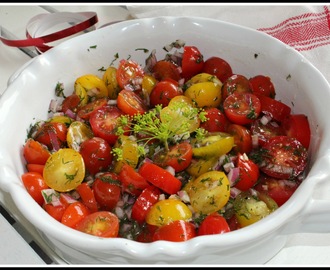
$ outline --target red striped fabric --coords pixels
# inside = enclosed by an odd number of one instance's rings
[[[330,44],[330,12],[327,6],[324,6],[322,12],[318,13],[307,13],[297,16],[292,17],[287,19],[273,27],[267,28],[259,28],[258,30],[266,33],[278,39],[299,51],[305,51],[313,49],[322,46]]]

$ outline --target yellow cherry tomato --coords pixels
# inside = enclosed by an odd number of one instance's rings
[[[80,153],[70,148],[63,148],[55,152],[50,156],[46,162],[43,172],[43,176],[46,183],[49,187],[59,192],[67,192],[72,190],[76,188],[84,180],[85,174],[85,168],[84,161]]]
[[[79,151],[80,145],[82,142],[93,137],[94,136],[93,132],[90,127],[86,124],[80,121],[75,121],[70,124],[70,125],[67,132],[67,141],[68,147],[73,149],[77,151]]]
[[[49,122],[59,122],[65,124],[68,128],[70,125],[74,120],[71,118],[67,116],[63,115],[56,115],[49,119]]]
[[[230,184],[228,179],[225,173],[221,171],[209,171],[199,176],[191,181],[192,181],[188,186],[187,192],[189,196],[191,205],[195,212],[205,214],[209,214],[218,211],[226,205],[230,197]]]
[[[150,95],[153,89],[157,82],[158,82],[156,78],[150,75],[144,75],[142,81],[142,90],[149,94]]]
[[[137,166],[139,159],[138,143],[129,136],[124,135],[120,135],[117,140],[114,146],[113,147],[115,150],[117,147],[120,151],[120,157],[116,156],[114,163],[114,172],[119,173],[121,170],[124,164],[127,164],[134,168]]]
[[[221,88],[222,86],[222,82],[214,75],[207,73],[200,73],[194,76],[186,82],[186,85],[190,86],[190,85],[203,82],[212,82],[220,85]]]
[[[166,200],[161,200],[154,204],[150,209],[147,214],[146,219],[146,223],[153,225],[160,226],[166,225],[173,221],[178,220],[188,220],[192,217],[192,213],[186,204],[179,200],[175,199],[164,199]]]
[[[213,169],[213,168],[218,161],[218,157],[212,157],[208,159],[193,159],[191,163],[186,170],[191,176],[196,177],[197,177],[209,171],[212,171]]]
[[[219,157],[227,153],[233,148],[234,144],[234,137],[228,134],[224,133],[218,133],[214,134],[210,133],[212,134],[207,136],[201,140],[193,140],[193,155],[198,158],[202,158],[206,159],[212,157]]]
[[[196,106],[200,108],[213,107],[219,107],[221,103],[221,88],[222,84],[216,83],[212,81],[207,81],[203,82],[199,82],[195,83],[188,87],[186,91],[185,90],[184,95],[188,97],[194,102]]]
[[[98,98],[103,97],[107,97],[108,95],[108,89],[105,83],[102,79],[97,76],[93,74],[87,74],[77,78],[74,84],[74,88],[75,92],[80,98],[81,101],[80,106],[86,105],[90,96],[94,96]]]
[[[116,74],[117,70],[115,67],[109,66],[111,67],[108,67],[103,75],[102,79],[105,83],[106,86],[108,90],[108,95],[110,99],[116,99],[118,96],[119,91],[120,93],[121,88],[120,88],[116,78]]]

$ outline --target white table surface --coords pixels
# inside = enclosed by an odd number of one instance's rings
[[[0,214],[0,265],[34,265],[65,264],[47,245],[40,237],[31,224],[21,215],[11,199],[8,195],[0,190],[0,201],[2,206],[17,220],[16,225],[12,225]],[[113,21],[131,19],[131,17],[127,10],[122,7],[113,5],[73,5],[58,5],[46,6],[28,5],[28,6],[5,4],[0,4],[0,26],[15,34],[18,39],[25,39],[25,28],[28,21],[34,16],[41,13],[51,12],[55,9],[59,11],[96,11],[99,19],[97,26]],[[264,266],[277,266],[281,265],[294,266],[308,266],[315,265],[324,267],[330,264],[330,234],[296,234],[289,237],[287,243],[284,248],[269,261]],[[7,83],[11,75],[25,63],[31,59],[27,54],[17,48],[7,46],[0,42],[0,95],[6,89]],[[41,259],[39,255],[27,244],[33,240],[53,261],[50,263]]]

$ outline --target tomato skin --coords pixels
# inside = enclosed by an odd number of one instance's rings
[[[237,183],[236,182],[235,187],[243,191],[245,191],[254,186],[257,182],[260,174],[258,165],[256,164],[251,160],[247,158],[246,158],[241,154],[239,154],[237,158],[237,163],[236,165],[239,169],[239,179]]]
[[[224,101],[227,97],[235,92],[238,93],[252,93],[252,88],[251,84],[248,79],[244,76],[240,74],[233,74],[224,81],[222,87],[222,100]]]
[[[229,63],[223,59],[219,57],[214,56],[209,58],[205,61],[205,62],[203,66],[203,72],[211,74],[216,76],[222,83],[226,81],[229,77],[233,75],[232,69]]]
[[[218,234],[222,234],[231,231],[229,226],[225,218],[217,212],[215,212],[210,214],[203,220],[198,228],[197,235],[199,236],[203,235]]]
[[[177,193],[180,189],[182,185],[181,181],[174,176],[169,172],[155,164],[151,163],[143,163],[141,167],[139,169],[139,173],[150,183],[156,186],[166,193],[169,194],[173,194]]]
[[[236,92],[227,97],[224,101],[223,105],[225,114],[229,120],[233,123],[243,125],[247,125],[252,123],[256,119],[257,119],[261,112],[261,104],[259,99],[256,95],[249,93],[238,93]]]
[[[98,98],[94,100],[79,108],[77,112],[77,116],[85,120],[89,120],[90,115],[95,111],[100,108],[106,105],[107,105],[108,99],[109,98],[103,97],[102,98]]]
[[[195,75],[202,72],[204,63],[203,55],[202,54],[197,47],[193,46],[184,46],[184,49],[182,59],[182,70],[181,77],[185,79],[186,80],[188,80]]]
[[[135,90],[136,86],[134,82],[134,80],[139,80],[139,79],[143,80],[144,72],[141,66],[136,62],[132,60],[128,60],[122,59],[119,63],[116,74],[116,78],[119,85],[121,89],[125,88],[131,90]]]
[[[237,153],[244,153],[249,154],[252,150],[252,140],[251,133],[249,129],[241,125],[234,124],[230,124],[227,129],[227,132],[233,136],[234,136],[234,140],[235,144],[234,149]]]
[[[249,79],[250,82],[252,87],[252,92],[257,95],[263,95],[274,99],[276,94],[274,85],[272,82],[270,77],[263,75],[257,75]]]
[[[109,238],[113,238],[118,236],[119,230],[119,220],[117,216],[113,213],[108,211],[99,211],[90,214],[85,217],[80,221],[76,224],[75,229],[82,232],[100,237]]]
[[[176,220],[160,227],[154,232],[153,237],[153,241],[163,240],[168,241],[177,242],[181,242],[186,241],[195,237],[196,233],[195,226],[191,223],[187,221],[181,220]]]
[[[41,174],[41,175],[43,174],[43,170],[45,166],[45,165],[38,164],[34,164],[30,163],[31,164],[27,164],[26,167],[29,173],[30,172],[37,172]]]
[[[98,204],[95,198],[94,193],[90,186],[85,182],[84,182],[77,186],[76,190],[79,194],[82,201],[88,208],[91,212],[91,213],[99,211],[98,210]]]
[[[56,150],[59,148],[65,147],[66,141],[67,130],[67,126],[63,123],[59,122],[45,122],[39,129],[36,134],[35,133],[34,140],[35,140],[45,145],[46,145],[49,150]]]
[[[107,169],[111,165],[113,157],[111,153],[112,148],[107,141],[99,137],[93,137],[82,142],[80,146],[80,152],[84,160],[86,169],[90,174],[94,175],[99,172]]]
[[[44,201],[44,199],[41,192],[43,189],[47,189],[49,188],[45,181],[44,181],[43,177],[40,173],[34,172],[25,172],[27,173],[23,173],[21,177],[23,184],[33,199],[41,206],[43,205]]]
[[[121,183],[117,174],[110,172],[105,172],[97,177],[94,182],[92,186],[92,190],[93,190],[96,201],[99,203],[101,209],[110,211],[113,210],[120,199],[121,191]]]
[[[180,72],[179,74],[178,66],[171,62],[166,60],[159,60],[161,61],[157,61],[156,63],[152,68],[152,73],[156,80],[161,81],[167,79],[171,79],[175,81],[179,81],[181,77]]]
[[[142,229],[142,230],[139,234],[136,239],[137,242],[148,243],[152,242],[153,240],[153,236],[154,232],[158,229],[158,226],[155,225],[145,224]]]
[[[132,210],[131,217],[139,223],[141,224],[145,222],[146,216],[151,207],[157,202],[161,193],[161,191],[156,187],[152,185],[150,185],[143,190],[133,205]]]
[[[124,191],[129,193],[135,196],[139,196],[145,188],[146,188],[151,185],[145,180],[145,178],[140,175],[134,168],[127,164],[123,164],[123,165],[119,174],[119,180],[121,181],[122,185]]]
[[[262,193],[264,193],[271,197],[278,205],[279,207],[283,205],[293,194],[297,189],[299,187],[300,183],[294,180],[279,179],[271,177],[266,175],[262,175],[259,182],[258,183],[254,188],[258,191]]]
[[[61,205],[55,206],[51,204],[44,204],[43,207],[46,212],[55,219],[60,222],[61,222],[61,220],[65,211],[66,207],[65,205]]]
[[[79,222],[80,221],[88,215],[90,214],[90,212],[88,208],[81,202],[77,201],[69,205],[65,210],[61,219],[61,223],[69,227],[74,228]]]
[[[74,93],[66,97],[63,101],[61,105],[61,110],[65,115],[68,111],[69,110],[73,112],[73,113],[77,113],[81,100],[79,96],[76,94]]]
[[[289,116],[291,112],[291,108],[289,106],[278,100],[273,99],[267,96],[262,95],[258,95],[261,105],[261,111],[265,114],[269,115],[274,118],[275,121],[281,122],[287,117]]]
[[[210,132],[225,132],[229,124],[229,121],[225,114],[219,109],[217,108],[207,108],[205,109],[207,120],[207,121],[200,123],[200,127]]]
[[[135,92],[128,90],[124,89],[119,92],[117,99],[117,105],[120,110],[124,113],[132,116],[136,114],[142,114],[146,112],[147,111],[147,107],[142,100],[139,95],[138,96]]]
[[[265,125],[259,120],[261,119],[256,119],[251,125],[250,127],[251,135],[256,135],[258,138],[258,146],[262,146],[272,137],[276,136],[285,135],[282,126],[278,124],[278,123],[274,121],[270,121]]]
[[[28,138],[23,148],[23,155],[27,163],[44,165],[51,154],[50,154],[49,150],[45,147],[39,142],[31,138]]]
[[[291,114],[282,121],[282,125],[285,135],[298,139],[306,149],[308,149],[310,144],[311,138],[311,132],[307,116],[303,114]]]
[[[169,78],[168,78],[161,81],[156,84],[151,92],[150,97],[150,104],[153,108],[154,107],[159,104],[160,104],[164,107],[165,107],[169,104],[170,100],[176,96],[184,94],[183,93],[180,87],[178,86],[178,82],[173,80]]]

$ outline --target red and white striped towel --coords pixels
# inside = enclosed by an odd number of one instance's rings
[[[160,16],[195,16],[212,18],[237,24],[252,28],[266,33],[293,47],[308,59],[326,78],[330,83],[330,5],[276,5],[272,4],[256,5],[249,4],[245,5],[203,4],[190,5],[176,4],[165,5],[137,5],[127,6],[131,15],[136,18],[142,18]]]

